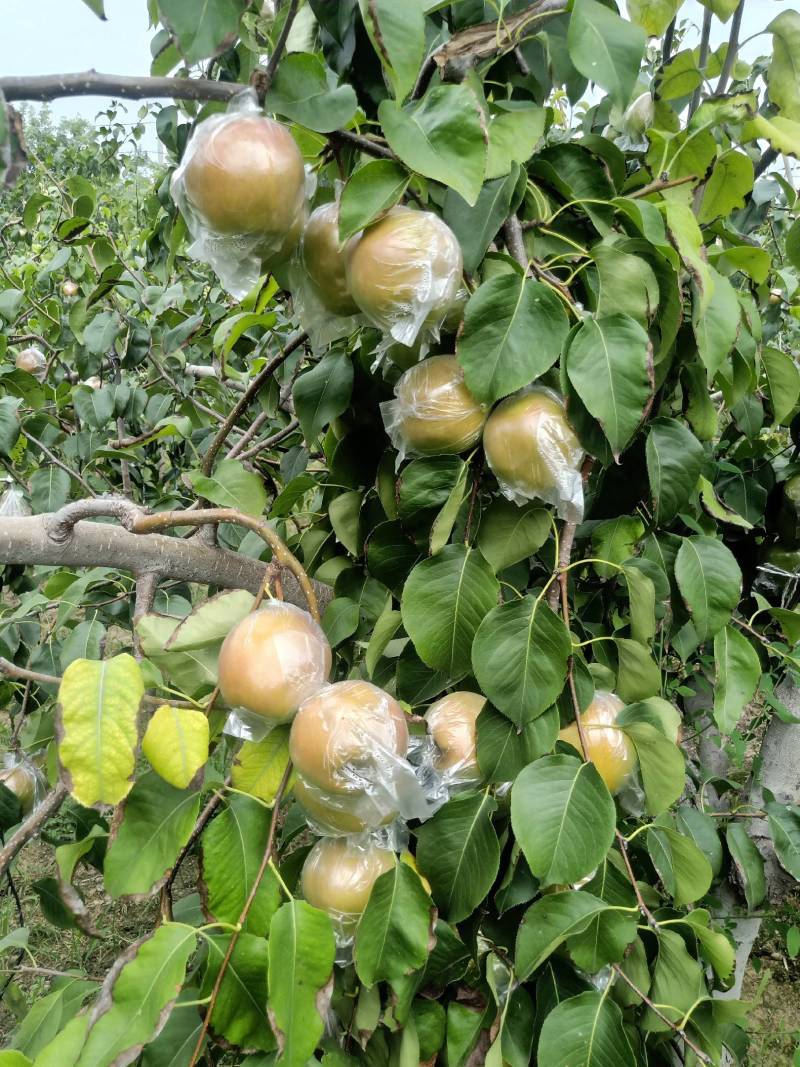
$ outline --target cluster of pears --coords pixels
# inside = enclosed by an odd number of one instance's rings
[[[220,651],[218,677],[221,694],[230,707],[243,708],[274,725],[291,722],[289,750],[296,773],[295,796],[313,828],[324,835],[307,858],[301,879],[309,902],[349,921],[361,915],[374,880],[394,862],[394,855],[368,835],[398,816],[398,801],[392,780],[393,767],[405,764],[410,741],[406,713],[392,696],[371,683],[358,679],[329,683],[332,661],[331,648],[322,630],[307,612],[280,601],[271,601],[243,619],[227,635]],[[485,700],[474,693],[456,693],[439,700],[427,713],[438,767],[457,776],[475,778],[475,721]]]
[[[452,230],[434,213],[397,206],[363,232],[342,243],[339,236],[339,206],[334,201],[318,207],[306,218],[305,176],[301,152],[285,126],[262,115],[250,112],[217,116],[201,124],[187,151],[180,178],[190,210],[216,235],[247,238],[256,247],[264,270],[277,268],[294,254],[302,267],[302,277],[326,313],[333,316],[361,315],[405,346],[412,346],[418,336],[436,332],[455,304],[462,276],[462,253]],[[562,471],[576,471],[583,453],[567,420],[563,400],[551,391],[533,387],[503,401],[492,411],[473,397],[465,384],[463,372],[454,355],[437,355],[409,367],[396,384],[395,399],[382,406],[387,430],[401,454],[457,454],[473,447],[483,438],[487,460],[505,494],[519,503],[537,496],[558,503],[564,495]]]

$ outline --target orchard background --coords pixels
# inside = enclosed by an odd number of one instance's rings
[[[795,160],[800,154],[800,14],[781,2],[706,0],[697,33],[677,0],[491,2],[410,0],[149,0],[153,63],[148,76],[60,72],[0,80],[0,463],[9,477],[0,512],[0,688],[7,767],[25,772],[0,783],[0,872],[7,883],[0,951],[5,1067],[228,1064],[604,1066],[792,1062],[800,877],[800,612],[800,379],[796,359],[800,249]],[[430,350],[456,355],[470,391],[488,408],[534,383],[559,393],[585,454],[583,522],[563,521],[550,503],[507,501],[481,449],[398,460],[380,417],[402,370],[421,353],[400,351],[363,317],[307,323],[288,272],[270,269],[238,300],[188,250],[187,224],[170,195],[170,178],[195,130],[249,86],[257,103],[288,127],[306,163],[310,208],[338,199],[342,243],[402,204],[440,216],[457,237],[463,258],[463,301]],[[317,611],[333,652],[331,680],[367,679],[402,703],[412,735],[425,736],[424,709],[453,689],[487,697],[477,722],[477,777],[426,820],[410,820],[407,847],[378,880],[348,950],[336,957],[335,923],[301,897],[300,871],[314,840],[294,793],[286,724],[253,742],[232,738],[216,675],[221,642],[267,596]],[[624,706],[616,725],[637,768],[613,797],[572,724],[598,693],[615,692]],[[51,120],[29,102],[87,93],[144,101],[133,129],[111,103],[98,126]],[[767,956],[777,961],[789,1022],[753,1009],[754,975]],[[744,12],[757,13],[760,58],[746,63],[738,53]],[[138,148],[151,115],[169,162],[155,167]],[[103,0],[84,0],[103,19]]]

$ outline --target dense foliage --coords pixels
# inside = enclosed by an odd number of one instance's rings
[[[55,861],[31,886],[52,928],[98,936],[79,882],[88,865],[109,901],[159,899],[158,917],[103,976],[71,970],[32,996],[20,967],[36,951],[23,924],[0,942],[20,1018],[0,1065],[270,1064],[606,1067],[747,1060],[747,1005],[718,993],[741,986],[740,919],[767,912],[800,877],[800,795],[761,773],[757,749],[800,711],[791,699],[800,628],[795,599],[800,552],[800,373],[794,357],[800,243],[791,159],[800,156],[800,14],[784,8],[764,30],[770,56],[748,63],[737,54],[744,0],[709,0],[699,40],[675,1],[529,1],[309,0],[273,5],[245,0],[151,0],[153,73],[252,85],[302,149],[311,207],[338,200],[340,240],[352,239],[399,204],[436,213],[457,237],[463,257],[463,299],[430,350],[455,354],[471,394],[488,409],[535,383],[561,395],[583,452],[584,515],[539,499],[507,500],[479,444],[458,454],[398,456],[380,415],[403,370],[418,358],[359,316],[314,316],[299,298],[298,264],[266,274],[239,300],[196,258],[168,180],[200,123],[227,106],[207,98],[142,108],[134,126],[112,106],[97,136],[0,105],[0,163],[18,178],[0,193],[0,455],[10,486],[0,506],[0,696],[8,717],[8,763],[35,767],[38,807],[0,780],[1,869],[39,830]],[[392,842],[402,854],[379,878],[352,937],[301,897],[300,870],[315,840],[293,793],[287,724],[245,741],[234,736],[217,684],[221,641],[269,595],[320,611],[333,654],[332,681],[367,679],[402,702],[412,737],[425,738],[424,708],[451,690],[480,692],[488,699],[477,720],[477,776]],[[602,693],[616,693],[623,708],[613,727],[636,770],[617,789],[573,721]],[[169,164],[158,168],[137,149],[152,118]],[[40,374],[17,367],[18,353],[33,346],[45,357]],[[29,166],[19,177],[23,126],[29,137]],[[733,28],[725,45],[708,45],[721,23]],[[78,518],[109,522],[107,538]]]

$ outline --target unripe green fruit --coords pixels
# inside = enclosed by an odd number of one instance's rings
[[[395,387],[395,400],[382,407],[386,427],[397,449],[428,455],[461,453],[479,442],[487,414],[486,406],[476,401],[465,385],[463,372],[454,355],[440,355],[428,358],[413,366],[401,376]]]
[[[342,920],[349,925],[355,925],[366,907],[375,881],[384,873],[392,869],[396,861],[395,854],[370,843],[366,845],[357,844],[348,838],[323,838],[314,846],[304,862],[301,877],[303,896],[308,903]]]
[[[488,463],[501,485],[525,500],[540,497],[546,499],[559,492],[561,472],[578,469],[582,458],[582,447],[567,420],[563,401],[550,391],[534,390],[521,393],[503,400],[491,413],[484,428],[483,443]]]
[[[592,701],[580,716],[587,747],[587,757],[594,765],[610,792],[615,793],[620,790],[637,763],[635,748],[624,732],[614,726],[619,713],[625,705],[614,693],[596,692]],[[580,736],[576,724],[572,723],[558,733],[559,739],[568,742],[581,754]]]
[[[438,770],[451,773],[456,779],[473,780],[480,777],[476,755],[476,726],[478,717],[487,699],[476,692],[458,691],[447,695],[430,706],[425,715],[429,731],[438,751],[433,762]]]
[[[204,224],[214,233],[228,236],[251,235],[259,239],[256,250],[265,262],[280,262],[290,254],[300,238],[304,219],[305,177],[302,155],[288,129],[279,123],[260,115],[241,114],[205,128],[201,123],[188,150],[191,154],[183,172],[183,178],[187,200]]]
[[[384,760],[405,757],[409,739],[405,715],[399,704],[387,693],[367,681],[351,680],[327,686],[302,704],[293,722],[290,737],[290,756],[298,774],[313,786],[334,793],[345,794],[361,791],[354,776],[382,776]]]
[[[235,626],[224,640],[219,656],[218,681],[223,698],[232,707],[242,707],[277,723],[289,720],[302,702],[326,682],[331,668],[331,648],[322,630],[309,614],[294,606],[277,601],[270,601],[257,611],[251,613]]]
[[[376,326],[390,330],[398,320],[414,319],[414,308],[421,308],[423,323],[438,325],[447,313],[458,291],[463,265],[461,250],[455,235],[439,217],[431,213],[396,207],[348,247],[347,274],[350,291],[357,305]],[[412,330],[413,336],[403,337],[396,331],[392,331],[397,339],[409,344],[417,333]]]
[[[0,771],[0,782],[16,796],[19,801],[22,812],[26,814],[32,810],[35,797],[36,782],[34,772],[23,764],[18,764]]]
[[[336,315],[345,316],[357,313],[358,308],[349,291],[346,276],[346,252],[339,244],[338,205],[332,202],[318,207],[309,218],[304,231],[302,243],[302,260],[305,271],[318,299],[327,310]]]

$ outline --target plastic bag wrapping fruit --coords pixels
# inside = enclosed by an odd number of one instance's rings
[[[590,704],[581,714],[581,726],[587,749],[587,755],[604,781],[610,792],[617,793],[626,784],[638,764],[635,748],[625,731],[616,725],[618,715],[625,705],[617,695],[606,691],[596,691]],[[577,724],[573,722],[559,732],[559,739],[568,742],[580,753],[581,741]]]
[[[470,394],[464,382],[463,372],[454,355],[438,355],[422,360],[404,373],[395,385],[395,399],[380,404],[385,429],[398,453],[398,463],[408,455],[460,454],[479,442],[489,410]]]
[[[387,345],[397,342],[411,347],[421,332],[436,338],[461,285],[463,261],[458,240],[448,226],[436,214],[396,207],[351,243],[346,259],[347,284],[354,301],[370,322],[385,332]]]
[[[306,178],[302,156],[287,127],[263,115],[251,89],[236,96],[227,112],[206,117],[197,127],[171,180],[171,193],[184,218],[192,240],[187,254],[210,265],[225,287],[234,296],[243,297],[265,271],[288,260],[300,239],[306,213]]]
[[[19,517],[30,516],[32,513],[31,509],[25,500],[23,491],[12,484],[8,484],[0,497],[0,517]],[[10,483],[10,478],[5,481]]]
[[[46,376],[47,370],[47,360],[45,355],[36,345],[22,349],[17,355],[15,361],[16,370],[24,371],[32,375],[40,381],[43,381]]]
[[[486,458],[503,494],[519,506],[536,498],[553,505],[562,519],[574,523],[582,522],[584,501],[581,467],[584,453],[576,435],[567,420],[564,402],[557,392],[535,384],[504,400],[493,410],[484,427],[483,441]]]
[[[441,698],[431,705],[425,714],[428,733],[420,739],[411,758],[418,768],[418,776],[438,781],[437,799],[444,804],[454,792],[478,784],[482,777],[477,761],[477,719],[487,700],[482,694],[466,691],[456,691]]]
[[[225,727],[226,733],[256,741],[262,740],[273,726],[291,720],[301,703],[327,683],[332,663],[331,649],[324,632],[308,612],[285,602],[273,600],[243,618],[227,635],[220,651],[218,666],[218,682],[222,697],[232,710]]]
[[[430,817],[434,808],[407,757],[409,737],[405,714],[401,706],[387,693],[367,681],[349,680],[325,687],[302,704],[292,724],[289,745],[291,758],[298,776],[298,799],[314,822],[329,834],[344,834],[386,826],[396,818],[422,820]]]
[[[3,757],[3,766],[0,772],[0,782],[16,796],[19,801],[23,816],[29,814],[44,799],[46,792],[46,780],[35,764],[25,757],[12,752],[6,752]]]
[[[298,318],[308,335],[313,349],[319,351],[334,341],[354,331],[363,320],[347,286],[345,265],[346,249],[340,246],[338,228],[338,201],[333,201],[317,207],[309,217],[291,267],[291,282],[294,303]]]
[[[337,963],[347,963],[358,923],[367,905],[375,881],[383,874],[392,869],[398,860],[394,852],[369,835],[333,838],[323,838],[315,843],[304,862],[301,875],[301,885],[304,897],[309,904],[327,912],[332,920],[337,943]]]

